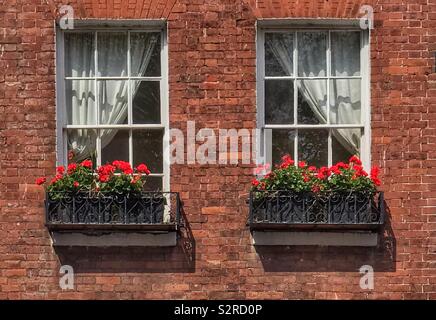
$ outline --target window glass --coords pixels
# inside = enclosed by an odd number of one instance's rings
[[[163,157],[164,133],[166,129],[164,108],[161,89],[163,81],[167,81],[162,72],[162,36],[160,32],[133,31],[111,31],[89,30],[90,31],[64,32],[64,82],[62,87],[64,99],[61,121],[67,146],[66,150],[69,163],[91,159],[97,166],[118,160],[129,161],[133,167],[143,162],[149,167],[153,176],[147,184],[147,190],[153,190],[162,188],[164,170]]]
[[[311,165],[318,166],[328,166],[328,136],[329,134],[327,129],[298,129],[298,161],[302,160]]]
[[[128,81],[124,80],[98,80],[98,91],[100,115],[100,124],[128,124],[127,114],[128,116]]]
[[[162,173],[163,167],[162,168],[163,160],[163,147],[162,143],[163,137],[163,130],[133,130],[133,165],[136,166],[141,163],[146,163],[150,170],[155,173]]]
[[[331,71],[333,76],[360,76],[360,32],[348,32],[339,31],[331,33]]]
[[[326,51],[327,47],[327,32],[299,32],[298,35],[298,75],[304,77],[323,77],[327,75]]]
[[[104,164],[111,163],[115,160],[129,161],[129,131],[127,130],[105,129],[101,131],[101,163]]]
[[[113,76],[127,76],[127,33],[121,32],[122,33],[114,32],[98,32],[97,36],[98,40],[97,46],[98,58],[98,76],[104,76],[108,77]]]
[[[66,131],[67,135],[67,163],[77,163],[87,159],[92,160],[94,164],[96,164],[97,156],[97,149],[96,145],[97,139],[97,134],[96,130],[90,129],[69,129]]]
[[[325,166],[340,161],[347,161],[351,155],[361,155],[361,140],[365,125],[362,115],[363,104],[362,91],[363,76],[361,70],[362,31],[326,30],[290,30],[260,31],[260,36],[264,38],[264,56],[258,68],[262,68],[265,72],[259,88],[264,94],[261,102],[264,112],[263,117],[265,146],[266,158],[277,164],[283,155],[289,154],[297,160],[303,160],[312,165]],[[294,54],[298,58],[294,62]]]
[[[130,44],[131,66],[131,72],[132,76],[161,76],[161,60],[160,56],[161,48],[160,33],[131,32],[130,37]],[[143,50],[145,46],[146,50]]]
[[[293,61],[294,39],[294,33],[265,33],[265,76],[289,76],[293,74]]]
[[[270,124],[290,124],[294,122],[294,89],[293,80],[265,80],[265,123]]]
[[[143,124],[150,123],[157,124],[161,122],[160,105],[160,81],[132,81],[132,95],[133,99],[132,103],[133,121],[134,124]]]
[[[65,92],[66,98],[65,105],[68,124],[77,125],[96,125],[96,105],[95,80],[65,80]]]
[[[65,76],[70,77],[93,77],[95,70],[95,59],[94,55],[95,49],[95,34],[88,32],[82,32],[80,33],[65,33]]]
[[[330,81],[330,122],[333,124],[359,124],[361,121],[361,79],[335,79]]]
[[[298,80],[298,124],[327,124],[327,80]]]
[[[294,149],[295,137],[296,131],[294,130],[279,129],[275,130],[272,130],[272,163],[275,165],[280,163],[283,156],[287,154],[294,155]]]

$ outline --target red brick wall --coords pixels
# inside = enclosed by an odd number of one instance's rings
[[[0,299],[35,298],[115,298],[278,298],[345,298],[436,299],[436,113],[432,104],[436,103],[436,79],[433,54],[436,49],[436,0],[323,1],[307,0],[152,0],[108,1],[84,0],[71,1],[77,16],[88,18],[167,18],[169,31],[170,119],[172,127],[185,128],[187,119],[211,128],[255,128],[255,22],[257,18],[302,17],[356,18],[361,4],[373,4],[375,11],[375,25],[371,39],[372,163],[381,166],[390,218],[382,244],[377,248],[278,247],[257,249],[250,245],[249,231],[245,227],[247,208],[245,201],[252,173],[249,166],[196,166],[178,165],[171,168],[171,190],[181,192],[185,213],[195,240],[195,252],[186,251],[182,247],[159,249],[70,249],[54,251],[44,224],[43,191],[33,184],[37,176],[53,174],[55,165],[55,102],[54,19],[61,1],[7,0],[0,7]],[[60,264],[70,263],[76,270],[76,290],[62,292],[58,286]],[[360,290],[358,268],[365,264],[373,265],[376,272],[374,291]]]

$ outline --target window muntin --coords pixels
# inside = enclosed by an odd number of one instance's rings
[[[365,166],[369,166],[369,137],[368,74],[366,70],[367,62],[367,34],[362,30],[308,29],[273,29],[263,28],[258,31],[258,120],[262,130],[264,161],[276,164],[284,154],[289,154],[298,160],[303,160],[314,165],[330,165],[335,162],[347,160],[353,154],[358,154],[364,161]]]
[[[58,38],[62,44],[58,66],[59,114],[60,132],[59,147],[59,163],[77,162],[89,158],[97,165],[105,164],[116,159],[128,161],[134,166],[142,162],[146,163],[152,172],[151,176],[148,180],[146,189],[155,190],[169,187],[168,162],[164,153],[166,140],[163,138],[168,130],[168,113],[166,91],[167,86],[166,65],[163,61],[166,57],[166,44],[163,30],[126,30],[96,29],[94,30],[76,30],[60,32]]]

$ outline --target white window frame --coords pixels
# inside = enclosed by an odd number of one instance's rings
[[[369,30],[362,30],[359,26],[359,20],[339,20],[327,19],[323,20],[301,19],[265,19],[257,22],[256,30],[257,34],[256,41],[256,83],[257,91],[256,97],[257,103],[257,126],[261,133],[261,150],[257,159],[258,163],[272,163],[271,145],[267,144],[271,141],[271,129],[296,129],[293,158],[298,162],[298,129],[308,129],[361,128],[361,158],[364,168],[369,170],[371,161],[371,129],[370,84],[370,55],[369,40],[370,34]],[[330,79],[356,78],[361,80],[361,124],[297,124],[298,89],[296,87],[296,80],[302,78],[306,79],[310,77],[299,77],[297,72],[298,44],[297,31],[320,31],[327,32],[328,38],[326,51],[327,73],[325,77],[313,77],[309,79],[327,79],[327,96],[329,96]],[[361,70],[361,76],[350,77],[330,76],[331,61],[330,48],[331,33],[337,31],[361,31],[361,48],[360,52]],[[265,108],[264,104],[265,94],[265,79],[285,79],[294,81],[294,124],[265,124]],[[294,43],[293,54],[294,68],[292,76],[265,77],[265,53],[264,49],[265,33],[280,32],[285,33],[294,32]],[[328,143],[328,165],[332,166],[332,147],[331,130],[329,130]],[[329,118],[330,104],[327,100],[327,114]]]
[[[121,20],[115,21],[91,21],[73,25],[74,29],[63,30],[56,26],[56,100],[57,135],[56,145],[57,151],[57,165],[67,165],[67,129],[97,129],[96,147],[97,151],[97,165],[101,165],[101,150],[99,130],[104,129],[123,129],[129,131],[129,161],[133,166],[133,143],[132,132],[139,129],[158,130],[163,130],[162,150],[163,154],[163,173],[151,173],[150,177],[162,177],[162,191],[170,191],[170,166],[169,143],[168,68],[168,53],[167,30],[165,21],[159,20],[136,21],[138,20],[125,21]],[[95,66],[97,70],[98,42],[98,32],[121,32],[129,33],[140,32],[161,32],[161,76],[155,77],[130,76],[131,59],[130,52],[130,35],[128,39],[127,64],[128,72],[127,77],[119,77],[113,76],[103,77],[96,74],[92,77],[65,77],[65,66],[64,59],[65,55],[64,38],[65,33],[94,32],[95,40],[94,54]],[[64,111],[66,102],[65,80],[80,80],[90,79],[95,80],[95,92],[98,97],[98,89],[97,80],[128,80],[128,124],[99,124],[100,111],[98,98],[95,102],[97,120],[95,125],[67,125],[67,116]],[[161,124],[132,124],[132,109],[131,84],[130,80],[160,81],[160,100]]]

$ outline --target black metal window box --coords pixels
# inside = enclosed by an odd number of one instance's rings
[[[251,191],[249,201],[249,225],[251,230],[278,230],[301,229],[306,230],[310,229],[323,230],[364,230],[377,231],[384,223],[385,213],[383,192],[378,192],[373,195],[353,192],[335,193],[328,195],[320,195],[309,192],[303,193],[297,193],[289,191]]]
[[[65,193],[46,193],[45,207],[46,215],[46,225],[52,235],[55,245],[92,245],[100,242],[112,245],[101,240],[97,241],[95,237],[110,235],[109,239],[118,239],[114,234],[122,235],[123,240],[119,243],[114,243],[113,245],[142,245],[141,239],[138,235],[146,233],[161,234],[173,232],[175,237],[180,221],[180,201],[179,194],[175,192],[144,192],[139,195],[107,194],[92,194],[84,192],[71,194]],[[66,236],[76,233],[80,233],[88,236],[79,240],[76,234],[71,243],[65,242]],[[133,233],[136,240],[126,239],[126,233]],[[157,241],[153,241],[153,245],[163,245]],[[55,238],[59,240],[55,243]]]

